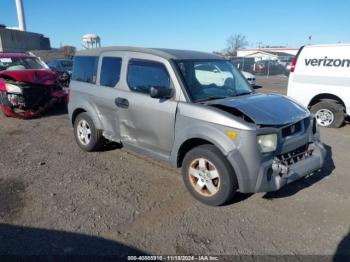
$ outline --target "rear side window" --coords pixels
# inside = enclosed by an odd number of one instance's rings
[[[74,58],[73,68],[72,79],[78,81],[90,83],[95,83],[96,81],[96,73],[98,57],[88,56],[78,56]]]
[[[120,76],[121,67],[122,59],[117,57],[103,57],[102,62],[100,77],[100,85],[109,87],[113,87],[118,83]]]
[[[158,87],[169,88],[170,84],[170,78],[168,73],[164,65],[160,63],[151,61],[137,60],[132,60],[129,62],[128,69],[127,79],[129,86],[129,88],[134,91],[144,93],[149,93],[149,89],[152,87]]]

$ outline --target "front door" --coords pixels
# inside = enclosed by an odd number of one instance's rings
[[[125,84],[115,102],[118,108],[118,114],[121,139],[124,144],[128,144],[150,152],[157,155],[161,158],[165,158],[169,156],[173,145],[174,139],[175,118],[177,105],[177,101],[173,98],[167,99],[161,99],[151,98],[149,94],[150,87],[173,88],[171,78],[165,65],[158,61],[153,60],[130,59],[127,65]]]

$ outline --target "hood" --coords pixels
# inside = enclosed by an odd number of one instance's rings
[[[57,78],[57,74],[49,70],[45,70],[42,69],[38,70],[12,70],[14,71],[8,70],[0,71],[0,77],[7,77],[17,81],[33,84],[48,85],[52,85],[56,82]]]
[[[213,101],[207,104],[226,110],[224,111],[238,111],[252,120],[256,125],[284,125],[298,121],[309,116],[310,114],[308,110],[282,95],[270,94],[260,94],[256,93],[256,94]]]

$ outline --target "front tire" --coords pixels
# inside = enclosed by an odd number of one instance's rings
[[[87,152],[97,151],[102,147],[104,143],[104,139],[102,135],[102,130],[97,130],[92,120],[88,114],[86,113],[80,113],[76,118],[74,124],[74,133],[76,141],[80,148]]]
[[[203,145],[193,149],[187,153],[184,159],[182,167],[182,174],[184,182],[187,188],[194,197],[201,202],[207,205],[214,206],[218,206],[226,203],[234,197],[238,187],[236,176],[232,167],[223,154],[213,145]]]
[[[332,128],[338,128],[343,124],[345,116],[344,109],[344,107],[340,104],[335,101],[329,100],[331,101],[321,101],[311,107],[310,111],[314,114],[318,125],[323,127]]]

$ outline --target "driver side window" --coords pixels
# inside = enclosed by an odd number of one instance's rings
[[[148,94],[151,87],[159,87],[167,89],[170,88],[170,77],[165,67],[162,63],[152,61],[133,59],[129,61],[128,67],[127,80],[129,87],[132,91],[144,93]]]

